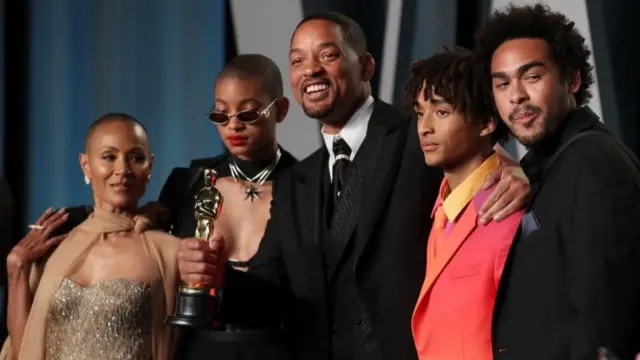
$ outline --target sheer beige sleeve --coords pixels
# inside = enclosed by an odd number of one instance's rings
[[[165,316],[172,314],[174,309],[174,302],[178,285],[179,278],[177,264],[177,256],[180,240],[170,234],[158,231],[148,231],[144,233],[149,245],[149,251],[156,261],[158,266],[162,287],[159,291],[154,291],[153,319],[152,323],[154,356],[154,360],[169,360],[173,359],[177,345],[179,334],[177,329],[164,325]]]
[[[43,271],[44,263],[40,263],[32,265],[29,275],[29,283],[32,294],[35,294],[37,288],[39,284]],[[13,349],[11,345],[11,339],[8,335],[3,344],[2,348],[0,352],[0,360],[13,360]]]

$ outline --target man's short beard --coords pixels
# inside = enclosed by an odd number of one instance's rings
[[[307,116],[314,119],[321,120],[329,116],[334,112],[335,106],[332,104],[324,108],[309,108],[303,105],[302,107],[305,114]]]
[[[544,129],[540,132],[532,135],[529,135],[525,137],[517,136],[514,132],[514,135],[519,142],[526,147],[531,147],[535,145],[539,142],[545,139],[547,133]]]
[[[518,136],[513,130],[512,133],[517,140],[523,145],[528,148],[535,146],[539,143],[543,142],[549,138],[555,131],[558,127],[559,123],[558,121],[552,122],[547,118],[543,120],[542,127],[540,131],[536,133],[527,135],[526,137]]]

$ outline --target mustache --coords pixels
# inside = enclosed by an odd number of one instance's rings
[[[534,105],[527,104],[519,107],[515,108],[508,117],[510,121],[513,121],[518,114],[524,112],[532,112],[536,114],[540,114],[542,111],[540,108]]]

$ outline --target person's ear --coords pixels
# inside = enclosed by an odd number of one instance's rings
[[[86,153],[80,153],[79,156],[79,162],[82,170],[84,174],[84,180],[87,185],[90,184],[91,180],[91,170],[88,163],[88,157]]]
[[[154,159],[154,155],[152,152],[149,156],[149,167],[148,171],[149,173],[147,181],[149,182],[151,179],[151,173],[153,166]]]
[[[575,94],[580,90],[582,83],[581,75],[579,71],[574,71],[569,79],[568,84],[568,91],[572,94],[576,95]]]
[[[276,123],[280,123],[285,120],[287,113],[288,115],[289,106],[289,102],[288,98],[284,97],[283,97],[276,101],[277,102],[273,105],[276,107]]]
[[[496,129],[497,125],[497,121],[494,117],[490,117],[488,121],[484,124],[483,125],[480,132],[480,136],[484,137],[487,136],[491,136]]]
[[[373,57],[370,53],[365,53],[361,58],[362,76],[362,80],[365,81],[370,81],[375,73],[375,61]]]

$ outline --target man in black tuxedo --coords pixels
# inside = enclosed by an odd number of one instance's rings
[[[417,359],[410,328],[410,318],[424,278],[426,242],[431,222],[430,211],[437,195],[442,175],[439,169],[425,167],[416,132],[416,123],[402,111],[372,97],[369,81],[374,72],[374,59],[366,50],[366,41],[362,29],[352,20],[342,15],[330,13],[308,17],[299,24],[291,40],[290,61],[290,81],[295,96],[307,115],[320,121],[325,145],[293,167],[275,186],[270,219],[258,253],[251,262],[248,274],[223,267],[224,240],[215,235],[209,245],[193,238],[183,240],[179,257],[181,275],[184,282],[200,282],[222,287],[221,316],[234,322],[257,326],[285,317],[296,359]],[[528,189],[527,182],[511,175],[514,169],[503,170],[495,202],[486,215],[492,217],[499,209],[504,215],[523,205]],[[224,285],[214,281],[224,269]]]
[[[640,349],[640,211],[640,171],[637,158],[607,131],[587,105],[594,79],[585,40],[567,17],[541,5],[508,8],[494,13],[478,33],[476,56],[484,69],[483,79],[495,105],[495,117],[501,117],[521,143],[529,147],[529,151],[520,163],[531,182],[532,192],[519,234],[515,239],[502,277],[494,317],[494,350],[496,359],[556,359],[569,360],[596,359],[600,353],[607,353],[607,359],[631,359]]]

